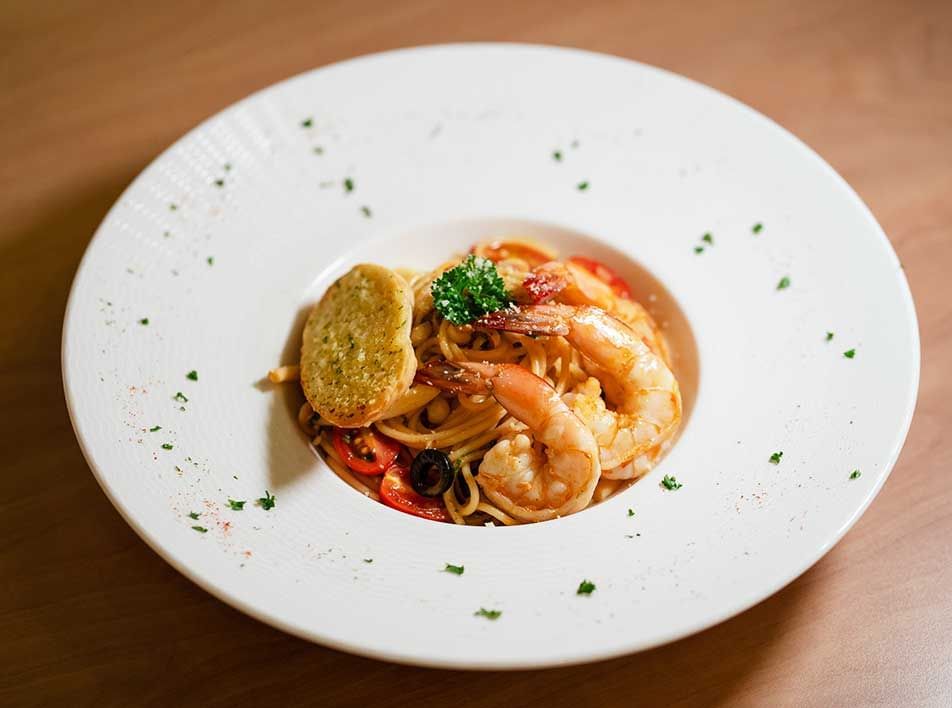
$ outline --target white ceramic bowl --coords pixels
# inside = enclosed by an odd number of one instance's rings
[[[840,177],[808,148],[764,117],[711,89],[634,62],[574,50],[514,45],[462,45],[419,48],[369,56],[307,73],[247,98],[199,126],[162,155],[131,185],[100,226],[76,276],[66,316],[63,346],[65,390],[77,437],[103,489],[132,527],[163,557],[206,590],[263,621],[322,644],[374,657],[433,666],[476,668],[540,667],[605,658],[657,645],[708,627],[764,599],[811,566],[848,530],[877,493],[899,453],[914,409],[920,352],[914,308],[899,262],[873,216]],[[405,516],[357,495],[312,454],[295,426],[293,389],[277,391],[259,382],[270,367],[295,362],[301,316],[331,279],[361,259],[396,265],[431,265],[479,237],[513,231],[542,235],[569,251],[588,250],[620,267],[660,312],[676,342],[689,412],[678,443],[651,475],[606,503],[557,521],[511,528],[461,528]],[[276,496],[275,509],[228,510],[227,499],[255,500],[267,490]],[[665,473],[684,483],[676,492],[658,486]],[[591,597],[575,595],[583,578],[598,585]],[[503,611],[497,621],[473,616],[480,607]],[[447,562],[466,566],[462,576],[441,572]],[[693,252],[706,231],[714,238],[701,254]]]

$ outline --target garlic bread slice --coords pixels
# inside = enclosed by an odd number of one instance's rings
[[[413,304],[412,292],[404,279],[389,269],[379,265],[362,264],[356,266],[332,284],[310,313],[303,333],[300,378],[305,395],[312,408],[326,420],[338,426],[350,428],[365,426],[376,420],[410,388],[416,369],[416,359],[410,338]]]

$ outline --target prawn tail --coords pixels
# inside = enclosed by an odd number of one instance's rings
[[[446,360],[433,360],[419,366],[415,375],[415,382],[450,392],[474,395],[490,393],[491,388],[490,379],[481,371]]]
[[[533,305],[535,306],[514,307],[487,314],[475,321],[474,326],[478,328],[499,330],[519,333],[534,336],[566,336],[570,330],[568,321],[574,308],[556,305]]]

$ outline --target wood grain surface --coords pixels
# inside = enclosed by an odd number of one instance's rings
[[[0,706],[385,706],[412,705],[497,706],[723,705],[736,706],[952,706],[952,445],[945,444],[952,419],[952,4],[947,0],[842,2],[829,0],[701,3],[387,0],[307,2],[53,2],[0,0],[0,354],[2,485],[0,496]],[[345,655],[289,637],[238,613],[195,587],[146,547],[113,510],[86,467],[70,427],[62,394],[59,359],[62,316],[71,279],[95,227],[132,178],[178,136],[206,117],[247,94],[294,73],[352,56],[401,46],[467,40],[500,40],[571,45],[630,57],[684,74],[739,98],[793,131],[818,151],[856,188],[885,228],[905,267],[919,311],[924,363],[918,408],[904,452],[878,499],[847,537],[822,561],[780,593],[726,623],[667,647],[594,665],[536,672],[478,674],[408,668]]]

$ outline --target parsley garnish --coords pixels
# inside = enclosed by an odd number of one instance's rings
[[[349,177],[344,179],[343,184],[345,192],[352,192],[354,189],[354,182],[352,178]]]
[[[703,246],[695,246],[694,249],[694,253],[697,254],[703,253],[705,249],[704,248]]]
[[[477,612],[474,613],[474,616],[484,617],[490,620],[495,620],[499,618],[502,613],[500,610],[488,610],[484,608],[480,608]]]
[[[200,533],[207,533],[208,529],[204,527],[200,526],[192,526],[191,528],[196,531]]]
[[[175,203],[170,203],[169,206],[170,211],[175,211],[178,209],[178,205]]]
[[[462,575],[464,572],[464,566],[460,565],[459,566],[447,563],[445,565],[444,572],[452,573],[458,575]]]
[[[361,206],[360,209],[361,213],[367,218],[371,218],[372,214],[371,209],[367,206]]]
[[[313,119],[310,117],[307,118],[301,121],[301,127],[306,128],[311,128],[313,125]]]
[[[206,260],[209,266],[213,266],[214,264],[214,257],[210,256],[208,256]]]
[[[241,501],[233,500],[229,498],[228,500],[228,504],[231,510],[242,511],[246,501]]]
[[[169,443],[165,443],[161,445],[162,449],[167,450],[171,450],[173,449],[173,445]]]
[[[193,370],[192,370],[186,374],[186,378],[187,378],[192,381],[196,381],[198,380],[198,376],[197,371]]]
[[[790,279],[787,275],[781,278],[776,287],[777,290],[781,290],[785,289],[789,287],[791,283]]]
[[[586,191],[589,187],[589,182],[587,181],[583,181],[579,183],[578,182],[577,189],[580,191]]]
[[[149,427],[149,432],[155,432],[161,430],[161,426],[160,426],[157,425],[150,428]]]
[[[706,232],[701,238],[701,240],[709,244],[713,245],[713,240],[712,235],[710,232]]]
[[[266,490],[265,497],[259,498],[257,500],[258,505],[263,509],[267,511],[273,508],[275,504],[276,497],[272,495]]]
[[[627,515],[632,518],[635,514],[634,510],[631,508],[629,508],[628,511]]]
[[[763,224],[759,222],[752,226],[752,231],[754,234],[758,234],[762,231],[763,227]]]
[[[861,476],[861,472],[857,469],[851,472],[849,476],[849,480],[854,480],[860,477]]]
[[[223,187],[225,183],[224,179],[219,178],[219,179],[214,180],[213,184],[217,187],[221,188]]]
[[[683,485],[677,481],[675,477],[669,475],[665,475],[662,480],[661,484],[665,489],[670,490],[675,490],[680,489]]]
[[[552,154],[553,159],[556,161],[561,161],[562,159],[562,155],[561,151],[555,150]]]
[[[829,342],[833,339],[834,335],[834,333],[829,331],[826,334],[825,341]]]
[[[596,588],[595,584],[588,580],[583,580],[580,584],[577,590],[577,595],[590,595]]]
[[[364,558],[363,561],[365,563],[373,563],[373,558]]]
[[[195,512],[189,512],[188,516],[192,519],[195,520],[199,519],[200,514]]]
[[[783,451],[778,451],[770,455],[769,461],[774,464],[779,464],[783,455]]]
[[[471,254],[459,265],[445,272],[433,283],[431,290],[436,310],[452,323],[458,325],[466,324],[485,314],[499,310],[508,305],[509,301],[504,282],[491,261]]]
[[[843,356],[850,359],[854,358],[856,353],[855,349],[851,349],[844,352]]]
[[[139,320],[139,324],[145,326],[146,326],[150,323],[148,318],[143,318]]]
[[[177,392],[173,398],[175,400],[181,402],[188,402],[188,398],[182,393],[181,392]]]

